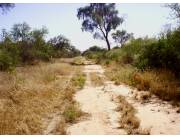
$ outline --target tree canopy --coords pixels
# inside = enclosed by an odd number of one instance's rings
[[[98,38],[106,41],[108,49],[109,51],[111,48],[108,36],[111,31],[111,30],[115,30],[122,22],[123,24],[123,18],[119,17],[118,16],[118,12],[115,8],[115,4],[113,3],[108,4],[102,3],[91,3],[90,5],[83,7],[82,7],[78,9],[78,13],[77,15],[78,19],[82,19],[83,20],[82,25],[82,30],[84,31],[88,31],[92,33],[93,33],[94,38]]]
[[[11,33],[13,37],[14,40],[17,41],[23,41],[27,40],[30,32],[31,27],[25,22],[17,24],[15,24],[13,25]]]
[[[1,8],[3,13],[11,9],[12,8],[14,8],[15,4],[11,3],[0,3],[0,10]]]
[[[166,8],[167,7],[171,9],[171,13],[170,14],[173,19],[177,19],[177,20],[180,25],[180,4],[178,3],[172,3],[170,4],[166,4]]]

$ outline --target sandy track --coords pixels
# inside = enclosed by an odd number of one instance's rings
[[[68,128],[68,132],[69,134],[78,135],[76,134],[89,135],[87,134],[95,135],[102,134],[100,135],[113,134],[125,134],[124,130],[118,129],[119,125],[118,123],[119,115],[115,110],[117,106],[112,100],[111,96],[106,92],[104,92],[103,87],[92,87],[91,82],[89,74],[91,72],[96,72],[100,75],[102,75],[104,71],[103,70],[100,65],[86,65],[85,68],[84,72],[86,73],[87,77],[86,83],[84,89],[76,93],[75,100],[80,103],[82,111],[89,113],[90,115],[87,119],[73,125]]]
[[[180,114],[176,112],[176,108],[174,108],[168,103],[160,100],[154,97],[147,103],[143,104],[138,101],[134,100],[132,92],[138,92],[125,85],[118,85],[120,86],[115,85],[110,81],[106,81],[104,86],[98,87],[94,87],[91,85],[90,72],[96,72],[100,76],[104,76],[104,71],[100,65],[85,65],[84,71],[86,74],[87,78],[85,86],[83,90],[77,92],[75,96],[75,100],[80,103],[80,108],[81,106],[82,111],[89,113],[90,115],[88,118],[72,125],[67,129],[68,134],[77,135],[85,135],[89,134],[94,135],[99,135],[97,134],[105,135],[112,134],[110,135],[122,134],[126,134],[125,130],[117,128],[120,126],[118,122],[119,118],[121,114],[115,111],[117,104],[113,100],[119,95],[125,96],[127,101],[133,105],[137,111],[137,117],[141,120],[141,124],[140,124],[142,128],[150,129],[151,134],[180,134]]]
[[[133,105],[133,106],[137,111],[137,117],[141,120],[141,124],[140,124],[142,128],[150,129],[150,133],[154,135],[164,134],[167,135],[179,135],[180,133],[180,113],[175,112],[179,109],[175,107],[170,104],[169,102],[163,101],[154,96],[146,103],[143,103],[134,99],[133,96],[134,93],[138,93],[140,94],[141,92],[134,89],[132,89],[126,85],[118,85],[120,86],[114,85],[115,84],[109,82],[109,84],[107,85],[105,90],[108,92],[112,92],[116,94],[125,96],[127,101]],[[131,93],[134,92],[133,94]]]

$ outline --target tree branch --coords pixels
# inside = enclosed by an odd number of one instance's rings
[[[99,27],[97,27],[103,34],[104,38],[106,38],[106,35],[101,26],[98,24]]]

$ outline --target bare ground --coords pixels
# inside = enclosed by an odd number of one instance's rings
[[[141,120],[140,126],[141,128],[150,130],[150,134],[180,134],[180,113],[176,113],[176,108],[171,105],[167,102],[162,101],[155,97],[150,98],[148,102],[144,103],[133,98],[135,94],[140,94],[142,93],[134,89],[133,89],[126,85],[122,85],[116,86],[113,82],[109,81],[105,81],[103,86],[96,87],[92,86],[90,77],[90,73],[95,72],[100,76],[104,78],[104,72],[103,68],[99,65],[85,65],[84,70],[86,74],[87,78],[86,83],[84,89],[77,92],[75,96],[75,100],[80,103],[81,110],[91,115],[83,120],[69,126],[67,130],[67,134],[77,135],[81,135],[79,134],[85,135],[92,134],[90,135],[97,134],[105,135],[112,134],[110,135],[123,134],[127,134],[125,130],[120,128],[121,126],[119,121],[121,114],[115,110],[118,106],[117,101],[116,103],[115,98],[119,95],[125,96],[127,101],[137,110],[136,116]]]

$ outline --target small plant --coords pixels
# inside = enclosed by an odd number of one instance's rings
[[[82,115],[82,112],[79,110],[77,105],[73,104],[68,106],[67,106],[64,111],[63,114],[65,118],[65,121],[71,123],[75,122],[77,119],[78,118]]]
[[[85,75],[86,74],[77,74],[76,76],[72,78],[72,81],[73,85],[74,85],[80,89],[82,89],[85,83],[86,78]]]

